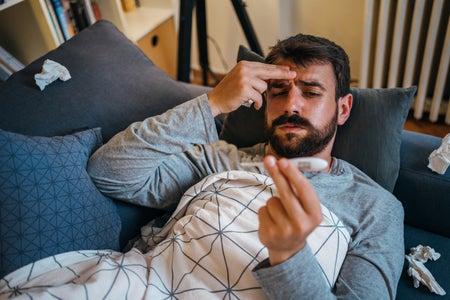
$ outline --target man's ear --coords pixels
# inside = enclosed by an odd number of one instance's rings
[[[348,94],[342,97],[338,100],[338,119],[337,121],[338,125],[342,125],[346,122],[350,115],[351,110],[353,101],[353,96],[350,92]]]

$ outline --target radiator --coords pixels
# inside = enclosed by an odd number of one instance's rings
[[[440,116],[444,115],[444,123],[450,124],[449,86],[450,36],[450,22],[449,18],[450,0],[366,0],[361,67],[359,86],[365,88],[377,88],[408,87],[414,85],[418,87],[411,109],[415,119],[423,119],[424,112],[428,113],[430,122],[437,122]]]

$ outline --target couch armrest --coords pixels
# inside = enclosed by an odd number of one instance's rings
[[[427,167],[428,163],[428,157],[432,151],[439,147],[442,143],[442,139],[434,136],[403,130],[400,154],[401,158],[399,176],[394,190],[394,194],[403,204],[405,211],[405,223],[426,230],[450,237],[450,221],[448,217],[450,210],[450,168],[445,174],[441,175],[432,171]]]

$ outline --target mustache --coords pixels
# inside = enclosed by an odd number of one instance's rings
[[[306,119],[299,116],[299,115],[294,114],[289,116],[287,115],[283,115],[275,119],[272,123],[273,127],[282,125],[287,124],[291,124],[300,126],[305,127],[310,127],[312,126],[310,122]]]

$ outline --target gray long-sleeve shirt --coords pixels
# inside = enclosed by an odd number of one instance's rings
[[[331,173],[305,173],[317,191],[322,203],[337,215],[347,227],[351,237],[348,247],[348,252],[334,287],[330,290],[309,247],[303,249],[282,264],[271,266],[265,261],[256,267],[253,272],[255,277],[269,296],[274,299],[394,299],[397,285],[402,270],[404,253],[403,234],[403,209],[399,201],[390,193],[382,188],[361,171],[345,161],[334,158]],[[239,170],[241,161],[261,161],[266,152],[263,144],[243,149],[219,140],[210,107],[205,94],[162,114],[130,125],[127,129],[117,135],[93,154],[89,162],[88,171],[100,191],[113,198],[145,206],[170,210],[175,208],[184,191],[207,175],[232,169]],[[255,168],[245,170],[264,173],[264,169]]]

